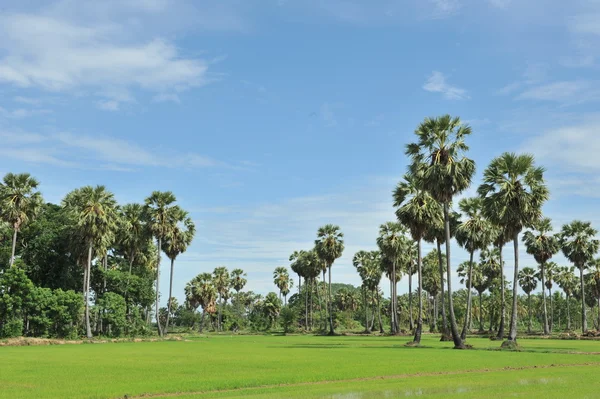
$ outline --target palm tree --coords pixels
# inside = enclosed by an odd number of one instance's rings
[[[441,279],[444,277],[439,272],[439,256],[445,256],[437,251],[439,250],[434,249],[423,258],[423,289],[428,292],[433,299],[433,307],[431,329],[432,332],[437,329],[437,320],[438,316],[437,305],[437,298],[446,281]]]
[[[144,208],[142,204],[133,203],[127,204],[121,207],[120,212],[121,227],[118,232],[118,240],[119,244],[122,248],[129,263],[129,274],[131,274],[133,265],[136,259],[143,251],[147,246],[149,238],[144,212]]]
[[[165,240],[162,244],[163,246],[163,250],[171,262],[170,273],[169,298],[172,296],[172,292],[174,269],[174,264],[177,256],[185,252],[193,240],[195,233],[195,225],[186,211],[179,209],[175,217],[176,224],[168,233]],[[171,313],[171,304],[168,302],[167,311],[167,316],[164,330],[164,334],[168,334],[169,320],[169,316]]]
[[[435,225],[441,218],[442,212],[438,202],[433,199],[430,194],[423,189],[422,179],[422,171],[418,170],[415,174],[408,174],[404,176],[404,180],[398,184],[393,194],[394,202],[394,206],[397,207],[396,215],[399,221],[408,228],[414,241],[417,243],[417,260],[418,294],[419,312],[413,340],[414,344],[420,344],[422,331],[423,317],[422,288],[422,258],[421,243],[427,231],[431,225]]]
[[[491,161],[484,173],[484,183],[479,187],[478,192],[483,199],[484,215],[495,225],[500,227],[508,237],[512,237],[513,241],[515,261],[514,265],[513,298],[510,329],[507,346],[511,346],[516,343],[517,333],[517,297],[519,258],[518,248],[519,242],[519,234],[524,227],[533,227],[541,218],[541,207],[550,196],[543,177],[544,168],[535,166],[533,155],[518,155],[511,153],[505,153]]]
[[[87,263],[85,271],[85,281],[83,289],[84,293],[85,311],[86,335],[88,338],[92,338],[89,314],[89,297],[91,266],[93,250],[94,245],[98,244],[108,236],[113,235],[118,222],[117,203],[113,194],[106,190],[105,186],[86,186],[68,193],[63,201],[63,205],[76,223],[77,234],[80,238],[87,248]]]
[[[365,333],[370,333],[368,311],[368,307],[366,303],[366,294],[369,289],[368,284],[368,275],[367,270],[370,259],[370,253],[366,251],[362,250],[354,254],[353,260],[353,264],[357,271],[362,281],[363,293],[364,306],[365,314]]]
[[[496,279],[500,276],[500,285],[504,285],[502,256],[500,248],[495,246],[492,248],[487,248],[480,253],[480,265],[486,281],[487,288],[491,291],[491,287],[495,284]],[[497,229],[492,227],[492,235],[497,241]],[[501,287],[501,301],[504,302],[504,287]],[[501,302],[501,313],[504,311],[503,305]],[[490,323],[490,333],[492,329],[492,323]],[[501,325],[503,319],[501,315]],[[500,325],[499,331],[502,327]]]
[[[302,262],[297,262],[298,258],[299,258],[302,251],[295,251],[290,256],[288,261],[292,262],[290,266],[293,272],[295,272],[298,276],[298,294],[300,294],[301,293],[303,273],[302,266]]]
[[[585,222],[577,220],[563,226],[559,236],[560,244],[564,255],[570,261],[580,270],[580,288],[582,300],[582,332],[587,333],[587,327],[585,295],[584,270],[598,251],[600,245],[600,241],[596,238],[598,231],[592,227],[590,222]]]
[[[478,250],[482,250],[486,248],[492,239],[492,227],[488,220],[483,217],[482,211],[483,203],[481,198],[463,198],[459,203],[459,208],[466,218],[458,227],[456,233],[456,241],[469,252],[468,274],[467,283],[468,281],[467,292],[468,296],[467,301],[467,308],[465,320],[461,334],[461,339],[464,341],[471,324],[472,292],[472,288],[473,280],[472,275],[474,252]]]
[[[546,282],[546,265],[553,255],[559,252],[560,248],[559,241],[554,235],[550,234],[552,230],[551,219],[547,218],[542,218],[534,227],[535,231],[526,231],[523,235],[523,240],[526,247],[527,253],[533,255],[540,268],[540,278],[542,286],[542,296],[544,320],[544,335],[550,334],[547,311],[545,290]]]
[[[228,271],[226,267],[222,266],[214,269],[212,277],[213,283],[217,292],[219,296],[218,319],[218,330],[222,330],[222,318],[223,298],[227,296],[229,291],[230,283],[230,276]]]
[[[10,268],[14,265],[16,249],[17,235],[23,225],[33,220],[42,208],[43,202],[42,195],[37,189],[39,182],[28,173],[18,174],[9,173],[4,176],[3,183],[0,183],[0,219],[10,225],[13,230],[12,246],[10,262]]]
[[[287,305],[287,295],[293,286],[293,280],[290,278],[288,270],[284,267],[277,267],[274,272],[273,276],[274,280],[274,283],[278,288],[280,292],[279,299],[283,293],[284,296],[284,304]]]
[[[334,262],[337,259],[342,255],[344,249],[343,234],[338,226],[329,224],[319,228],[317,234],[317,239],[315,242],[315,249],[320,259],[326,264],[329,271],[329,279],[328,300],[330,328],[329,334],[334,335],[333,315],[331,303],[331,269]]]
[[[521,287],[528,296],[528,313],[529,317],[528,328],[528,334],[531,334],[532,321],[531,310],[532,309],[531,302],[531,292],[536,289],[537,285],[536,273],[534,269],[529,267],[524,267],[519,273],[518,282]]]
[[[500,268],[499,272],[500,280],[500,285],[501,301],[500,305],[501,309],[500,314],[500,323],[496,337],[496,339],[503,340],[504,336],[506,312],[505,289],[505,282],[503,252],[504,245],[512,240],[508,235],[506,230],[492,221],[492,240],[497,256],[497,264]],[[488,212],[485,208],[486,204],[484,202],[484,214]]]
[[[199,332],[203,332],[204,320],[206,313],[214,314],[216,310],[216,305],[217,291],[214,285],[211,273],[201,273],[195,277],[186,285],[185,289],[186,297],[190,303],[195,304],[194,308],[201,306],[203,310],[200,325]]]
[[[162,338],[163,332],[159,317],[160,281],[160,266],[161,250],[163,249],[162,242],[167,238],[169,234],[175,227],[177,223],[177,216],[180,215],[181,209],[175,204],[176,198],[170,191],[165,192],[155,191],[145,200],[144,212],[147,222],[147,226],[152,236],[156,238],[157,242],[156,286],[156,318],[158,333]]]
[[[238,295],[241,290],[242,290],[247,283],[247,278],[246,280],[247,274],[241,269],[237,268],[237,269],[232,270],[230,277],[231,277],[231,287],[235,290]]]
[[[450,204],[454,196],[459,194],[469,187],[475,171],[475,162],[464,155],[468,149],[464,139],[472,133],[470,126],[461,123],[460,119],[446,115],[436,118],[426,118],[415,131],[418,141],[407,146],[406,153],[412,160],[410,168],[415,175],[418,170],[422,170],[422,188],[443,206],[445,237],[448,292],[452,336],[456,348],[465,348],[458,331],[453,305],[451,282],[450,219]]]
[[[567,330],[571,330],[571,325],[570,308],[569,304],[571,298],[577,289],[578,280],[574,272],[575,267],[561,267],[558,271],[556,282],[566,295],[567,319]]]
[[[589,272],[587,276],[590,286],[592,293],[596,300],[597,310],[597,317],[598,329],[600,329],[600,258],[596,258],[589,262]]]
[[[379,235],[377,239],[377,244],[383,257],[382,264],[391,263],[391,269],[388,274],[391,284],[391,317],[390,321],[392,334],[397,334],[399,331],[397,316],[397,283],[401,274],[398,269],[399,261],[401,261],[402,254],[406,254],[406,248],[407,246],[404,227],[400,223],[394,222],[388,222],[381,225],[379,231]]]
[[[471,273],[472,287],[477,291],[479,300],[479,332],[484,333],[483,318],[483,300],[482,296],[485,291],[489,288],[493,280],[496,276],[488,270],[488,264],[481,262],[476,262],[472,264]]]
[[[548,295],[550,299],[550,306],[549,329],[551,333],[553,331],[554,317],[554,312],[553,299],[552,292],[553,284],[556,280],[557,275],[558,271],[558,265],[554,262],[548,262],[545,266],[545,282],[542,287],[544,290],[544,286],[548,291]]]

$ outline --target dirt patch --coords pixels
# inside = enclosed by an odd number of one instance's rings
[[[367,377],[350,379],[332,380],[328,380],[313,382],[306,382],[283,384],[262,385],[250,387],[215,390],[163,393],[135,395],[126,395],[114,399],[141,399],[164,398],[172,398],[191,395],[204,395],[221,393],[247,391],[267,389],[321,385],[337,383],[346,383],[366,381],[404,379],[414,377],[429,377],[445,375],[455,375],[477,373],[483,373],[513,371],[517,371],[531,369],[544,369],[560,367],[577,367],[600,366],[600,362],[587,362],[589,363],[569,364],[556,364],[515,367],[508,366],[497,369],[489,369],[489,368],[470,370],[456,371],[446,371],[423,373],[402,374],[398,375]]]

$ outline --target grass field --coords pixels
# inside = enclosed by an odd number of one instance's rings
[[[410,337],[230,336],[191,337],[188,341],[48,346],[0,347],[0,398],[125,398],[214,398],[333,398],[340,399],[413,397],[449,397],[472,398],[492,397],[595,398],[600,396],[600,341],[521,340],[522,352],[496,351],[500,343],[481,338],[468,339],[474,350],[459,351],[451,349],[451,343],[439,342],[436,336],[424,336],[422,348],[403,347]]]

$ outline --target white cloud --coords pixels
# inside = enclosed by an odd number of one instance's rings
[[[99,109],[110,111],[115,111],[119,110],[119,102],[114,100],[103,100],[97,103]]]
[[[550,101],[569,104],[574,104],[600,100],[600,83],[595,81],[576,80],[574,81],[562,81],[545,84],[529,88],[518,96],[519,99],[524,99]]]
[[[51,111],[46,109],[29,109],[21,108],[10,110],[5,109],[0,106],[0,117],[12,119],[20,119],[40,115],[51,113]]]
[[[459,12],[463,5],[461,1],[457,0],[430,0],[434,7],[434,9],[431,15],[432,18],[446,18],[456,14]]]
[[[179,97],[177,94],[169,93],[163,93],[156,95],[153,97],[153,101],[158,102],[172,102],[179,103],[181,102]]]
[[[570,18],[569,21],[568,26],[571,32],[579,34],[583,34],[600,35],[600,25],[598,22],[600,19],[600,13],[585,13]]]
[[[469,97],[464,89],[451,85],[446,82],[446,78],[443,73],[437,71],[433,71],[427,81],[423,86],[423,89],[429,92],[439,93],[443,94],[445,98],[453,100],[468,99]]]
[[[0,16],[0,35],[4,38],[0,43],[0,49],[5,54],[0,60],[0,81],[20,87],[31,87],[58,92],[86,90],[108,99],[98,105],[105,109],[116,110],[119,102],[131,100],[130,90],[152,91],[161,93],[170,90],[180,91],[205,84],[208,66],[204,60],[183,56],[174,44],[162,38],[128,41],[120,39],[125,33],[125,27],[113,24],[83,24],[39,14],[14,13]],[[150,6],[156,2],[140,2]]]

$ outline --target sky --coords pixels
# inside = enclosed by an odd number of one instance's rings
[[[391,192],[406,170],[405,145],[414,140],[414,129],[425,117],[450,113],[470,124],[474,132],[467,142],[478,169],[472,187],[461,196],[474,196],[483,171],[493,157],[507,151],[532,153],[545,168],[552,199],[544,207],[545,216],[552,217],[555,229],[574,219],[588,220],[600,228],[597,207],[600,190],[600,79],[600,1],[596,0],[240,0],[149,0],[63,1],[3,0],[0,4],[0,173],[29,172],[39,179],[45,200],[58,203],[73,188],[104,183],[121,203],[142,202],[153,190],[171,190],[197,224],[195,242],[175,262],[174,292],[181,301],[186,281],[218,266],[244,269],[248,274],[247,288],[263,294],[275,290],[271,277],[275,267],[289,265],[288,256],[295,250],[312,248],[318,226],[337,223],[345,235],[345,252],[333,267],[333,281],[360,284],[351,261],[355,251],[375,249],[379,225],[394,219]],[[453,268],[469,257],[464,250],[454,247]],[[512,248],[505,249],[507,279],[512,280]],[[521,245],[521,266],[536,266]],[[168,264],[164,258],[161,287],[168,286]],[[406,291],[407,279],[403,279],[398,290]],[[555,261],[566,262],[559,254]]]

